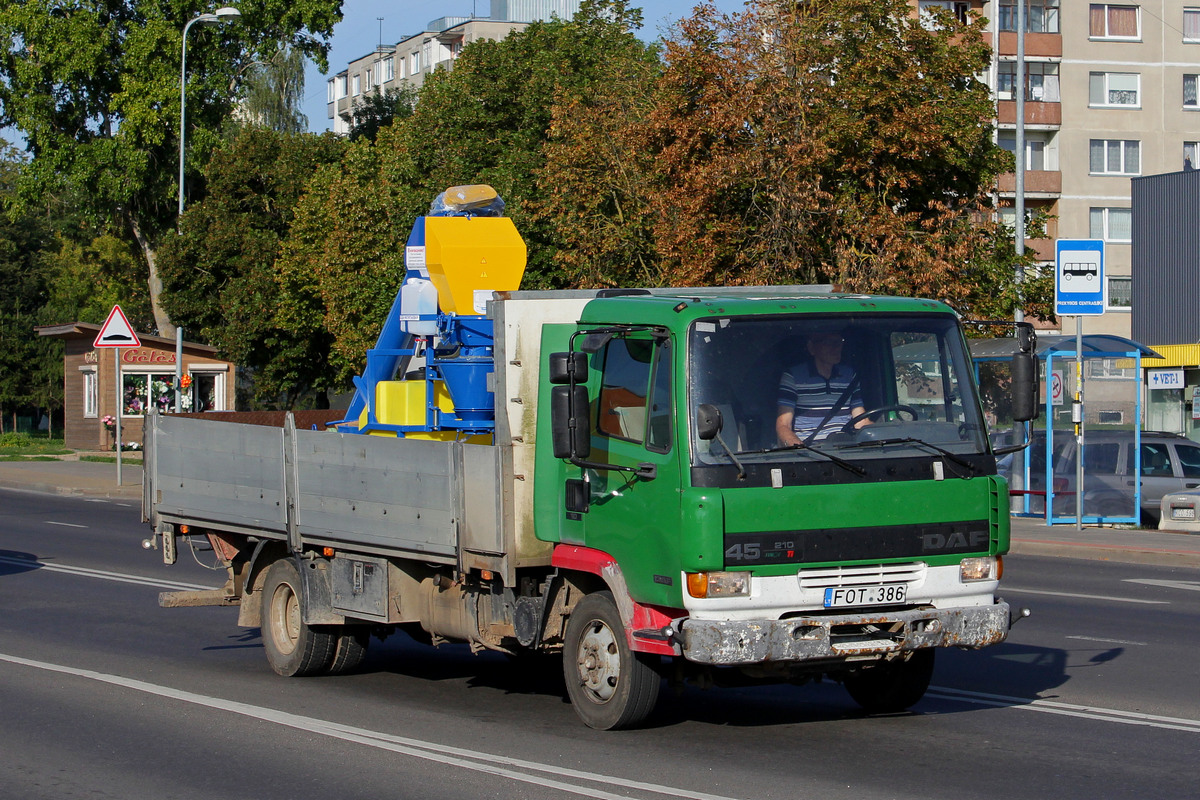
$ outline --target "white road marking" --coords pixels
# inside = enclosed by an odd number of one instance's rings
[[[1077,635],[1065,637],[1068,639],[1113,644],[1141,646],[1147,646],[1147,643],[1134,641],[1085,636]]]
[[[1180,718],[1057,702],[1048,700],[1013,697],[961,690],[945,687],[931,686],[926,696],[996,707],[1010,708],[1124,724],[1200,733],[1200,720]]]
[[[1124,582],[1153,586],[1194,591],[1200,591],[1200,581],[1163,580],[1153,579],[1125,579]]]
[[[23,559],[4,556],[0,556],[0,563],[17,566],[30,567],[80,576],[173,590],[204,590],[216,588],[211,586],[178,582],[146,577],[48,562],[34,559]]]
[[[1004,586],[1000,593],[1015,593],[1079,599],[1098,600],[1139,604],[1170,604],[1170,601],[1160,601],[1121,597],[1060,592],[1044,590],[1020,589]]]
[[[67,527],[84,529],[89,527],[85,525],[61,522],[47,520],[45,523],[52,525]]]
[[[599,787],[620,787],[647,794],[686,798],[690,800],[733,800],[727,797],[568,768],[561,765],[523,760],[350,726],[272,709],[176,689],[120,676],[48,663],[0,653],[0,661],[104,683],[172,700],[190,703],[296,729],[402,754],[446,765],[497,776],[599,800],[629,800],[631,795],[608,792]],[[554,779],[567,778],[597,786],[588,786]]]

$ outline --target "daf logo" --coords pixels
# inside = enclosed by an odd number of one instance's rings
[[[988,532],[976,530],[967,533],[961,532],[955,532],[948,534],[935,533],[922,535],[923,551],[930,551],[964,549],[982,549],[988,542]]]

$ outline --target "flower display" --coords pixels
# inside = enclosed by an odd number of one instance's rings
[[[115,429],[116,423],[116,418],[112,415],[105,415],[101,420],[101,421],[105,428],[111,431]]]

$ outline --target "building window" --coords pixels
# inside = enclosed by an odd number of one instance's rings
[[[98,416],[98,387],[97,372],[93,369],[87,369],[82,372],[83,386],[83,416],[86,418],[94,418]]]
[[[1025,79],[1026,85],[1025,100],[1037,102],[1060,102],[1059,81],[1059,64],[1049,62],[1026,62],[1026,70]],[[1001,100],[1015,100],[1016,66],[1015,61],[1001,61],[998,66],[997,83],[997,98]]]
[[[374,83],[374,67],[372,67],[363,72],[364,80],[364,89],[366,92],[370,92]]]
[[[1139,107],[1140,75],[1136,73],[1100,73],[1092,72],[1090,78],[1089,105],[1093,107]]]
[[[1200,43],[1200,8],[1185,8],[1183,11],[1183,41],[1186,43]]]
[[[1047,169],[1046,160],[1046,142],[1036,137],[1027,135],[1025,139],[1025,156],[1024,171],[1042,171]],[[1009,132],[1001,132],[998,137],[998,145],[1015,156],[1015,133]]]
[[[1132,304],[1131,292],[1132,288],[1132,278],[1127,276],[1109,276],[1107,280],[1108,284],[1108,298],[1107,305],[1108,309],[1125,310],[1131,309]]]
[[[966,24],[969,3],[958,0],[919,0],[919,13],[922,26],[929,30],[935,30],[939,27],[931,12],[936,9],[947,11],[961,23]]]
[[[1136,40],[1140,38],[1140,25],[1139,8],[1135,5],[1126,5],[1094,3],[1090,5],[1089,36],[1093,38]]]
[[[333,103],[336,99],[336,88],[334,79],[327,80],[327,103]]]
[[[1036,33],[1059,33],[1059,0],[1026,0],[1026,31]],[[1016,31],[1016,25],[1017,5],[1016,0],[1000,0],[999,9],[999,26],[1001,31]]]
[[[361,94],[360,74],[355,74],[352,79],[352,95],[357,96]]]
[[[394,65],[394,57],[386,57],[382,63],[382,75],[381,82],[385,83],[394,80],[395,76]]]
[[[1131,208],[1100,208],[1092,207],[1089,216],[1090,238],[1103,240],[1107,242],[1124,243],[1131,243]]]
[[[339,99],[346,97],[347,93],[347,82],[348,80],[347,75],[343,74],[336,77],[337,89],[336,94],[336,98]]]
[[[1094,140],[1090,141],[1090,173],[1097,175],[1140,175],[1140,142],[1136,140]]]
[[[146,414],[149,407],[154,406],[160,414],[175,410],[175,392],[173,388],[175,377],[175,373],[153,373],[123,372],[122,377],[122,416],[142,416]],[[192,403],[190,395],[183,394],[180,405],[182,411],[190,411]]]
[[[410,76],[418,74],[421,70],[421,55],[419,51],[411,52],[410,59],[410,67],[409,72]]]
[[[192,411],[216,411],[225,410],[225,386],[226,374],[219,372],[191,372],[192,384],[189,391],[189,396],[185,396],[185,403],[190,404]]]
[[[1189,171],[1200,168],[1200,142],[1192,141],[1190,142],[1184,142],[1183,151],[1183,169]]]

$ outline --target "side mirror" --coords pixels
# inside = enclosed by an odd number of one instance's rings
[[[1011,365],[1012,383],[1012,416],[1015,422],[1024,422],[1037,418],[1040,404],[1038,387],[1036,357],[1031,353],[1018,353],[1013,356]]]
[[[588,370],[586,354],[579,352],[554,352],[549,355],[548,371],[550,383],[557,385],[572,383],[584,383],[587,379]]]
[[[701,440],[707,441],[715,438],[721,431],[723,424],[723,418],[720,410],[716,405],[705,403],[698,405],[696,422],[697,428],[697,437]]]
[[[555,458],[578,459],[586,459],[590,454],[590,437],[589,422],[587,410],[589,406],[587,388],[581,384],[573,386],[555,386],[551,392],[551,420],[553,453]]]

